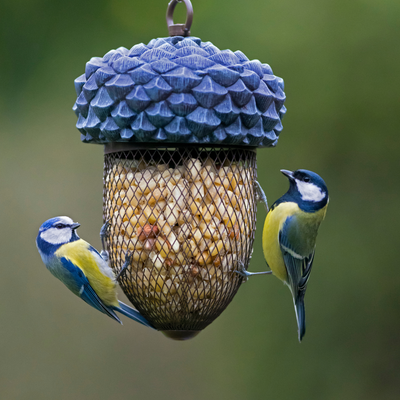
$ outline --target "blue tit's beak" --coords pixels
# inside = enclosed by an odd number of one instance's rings
[[[293,172],[291,171],[282,169],[282,170],[279,171],[281,172],[291,180],[292,180],[296,179],[293,176]]]
[[[71,226],[72,229],[74,230],[78,228],[79,226],[80,228],[80,224],[78,223],[73,223]]]

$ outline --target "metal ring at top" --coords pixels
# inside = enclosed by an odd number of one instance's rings
[[[192,24],[193,18],[193,8],[190,0],[172,0],[168,5],[166,18],[169,34],[171,36],[190,36],[190,28]],[[185,3],[187,11],[186,16],[186,20],[185,24],[174,24],[173,19],[173,15],[176,5],[181,2]]]

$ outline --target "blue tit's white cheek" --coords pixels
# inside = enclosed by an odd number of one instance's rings
[[[308,201],[317,202],[321,201],[326,197],[326,193],[323,191],[317,186],[312,183],[296,180],[296,184],[299,192],[303,201]]]
[[[41,239],[42,239],[48,243],[55,245],[66,243],[70,241],[72,236],[72,232],[71,228],[67,227],[66,228],[60,229],[55,228],[51,228],[45,231],[40,234]]]

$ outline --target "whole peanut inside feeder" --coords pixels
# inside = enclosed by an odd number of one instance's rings
[[[238,290],[243,279],[235,270],[247,268],[252,252],[256,219],[254,183],[256,179],[256,148],[276,146],[282,127],[281,120],[286,112],[282,79],[274,75],[269,65],[256,60],[249,60],[241,51],[221,50],[209,42],[188,35],[192,18],[190,0],[184,0],[188,10],[187,23],[172,25],[172,12],[178,0],[171,0],[167,17],[171,37],[153,39],[147,44],[138,44],[129,49],[122,47],[90,60],[83,75],[74,80],[78,98],[73,108],[78,116],[77,126],[83,142],[105,144],[103,221],[110,220],[107,242],[111,265],[124,292],[135,307],[157,328],[172,338],[180,340],[192,337],[209,324],[224,310]]]
[[[130,266],[121,274],[119,282],[125,293],[138,310],[158,328],[175,336],[175,331],[198,332],[214,320],[227,306],[239,288],[242,278],[232,271],[238,268],[238,260],[246,266],[250,258],[254,239],[256,205],[254,200],[253,183],[256,178],[255,163],[255,152],[251,150],[194,148],[190,149],[155,149],[125,151],[107,154],[105,164],[104,219],[112,218],[108,245],[112,267],[116,272],[120,271],[125,261],[126,254],[130,254]]]

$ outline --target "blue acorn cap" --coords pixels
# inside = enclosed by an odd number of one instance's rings
[[[240,51],[220,50],[210,42],[203,42],[197,37],[175,36],[151,40],[147,45],[137,44],[129,50],[123,47],[111,51],[102,57],[94,57],[86,65],[85,73],[75,80],[77,99],[73,109],[78,117],[76,126],[81,133],[81,141],[88,143],[106,144],[110,142],[175,143],[266,147],[275,146],[282,128],[281,120],[286,112],[283,80],[274,75],[269,65],[256,60],[250,60]]]

